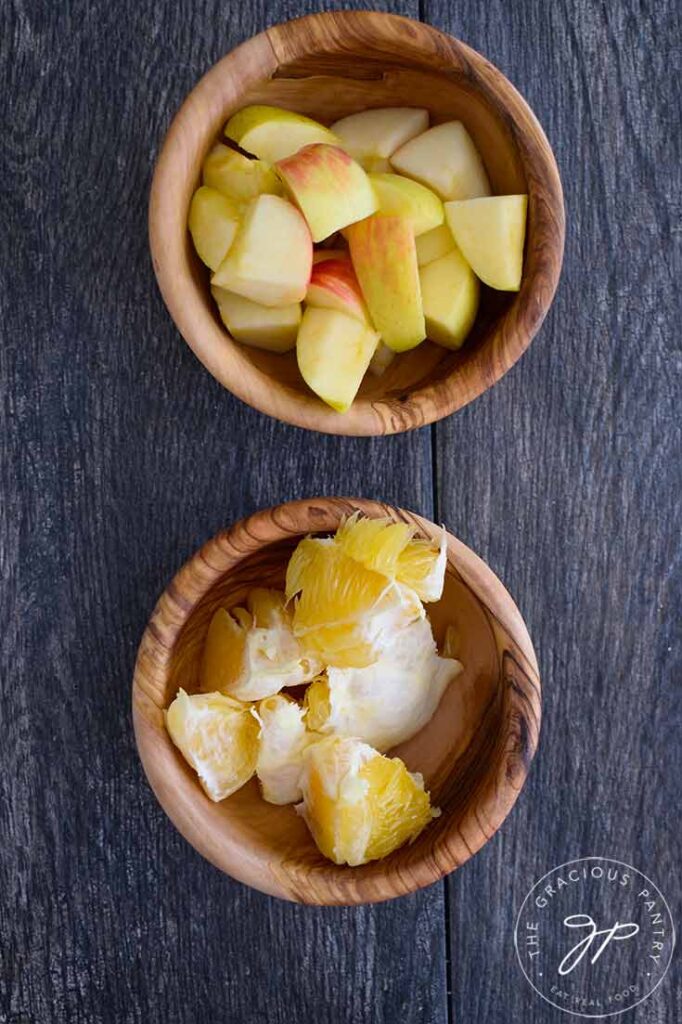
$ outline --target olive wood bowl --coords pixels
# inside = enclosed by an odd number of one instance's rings
[[[551,148],[531,109],[507,79],[488,61],[465,44],[423,23],[386,13],[341,11],[317,14],[274,26],[244,43],[218,62],[190,93],[170,127],[155,170],[149,210],[151,252],[160,290],[179,331],[204,365],[218,381],[246,403],[285,422],[328,433],[356,435],[392,434],[431,423],[457,410],[489,388],[519,359],[538,329],[552,301],[561,268],[564,239],[564,213],[561,184]],[[328,124],[345,115],[372,107],[404,105],[429,108],[432,124],[461,118],[482,154],[494,194],[529,193],[526,251],[521,290],[513,294],[483,289],[478,319],[463,348],[455,353],[428,342],[394,360],[382,377],[367,375],[349,412],[339,415],[309,391],[298,370],[294,353],[278,355],[234,343],[221,323],[209,291],[209,273],[194,252],[187,228],[188,203],[200,180],[201,164],[233,111],[253,103],[266,103],[306,114]]]
[[[358,509],[370,516],[386,516],[413,524],[419,536],[439,540],[440,528],[415,514],[372,501],[336,498],[324,498],[293,502],[258,512],[213,538],[186,563],[161,596],[143,636],[135,668],[132,697],[136,742],[147,777],[162,807],[186,839],[209,861],[235,878],[266,893],[302,903],[334,905],[375,902],[410,893],[437,880],[462,864],[497,831],[512,807],[524,783],[537,744],[541,706],[538,667],[529,634],[510,595],[486,564],[452,535],[447,536],[448,561],[443,597],[426,608],[437,640],[442,641],[447,625],[454,625],[463,672],[450,684],[433,718],[416,736],[394,749],[412,771],[421,771],[433,801],[443,812],[414,841],[385,858],[359,867],[336,866],[318,851],[304,823],[291,806],[273,806],[261,798],[256,778],[220,804],[210,801],[166,732],[163,714],[181,686],[189,692],[197,691],[202,650],[210,620],[217,607],[239,605],[253,586],[283,586],[286,563],[297,542],[308,533],[334,532],[343,517]]]

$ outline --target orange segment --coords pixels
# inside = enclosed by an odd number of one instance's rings
[[[354,866],[385,856],[406,842],[414,839],[438,812],[432,809],[420,776],[410,774],[400,759],[385,757],[356,739],[329,737],[311,745],[304,758],[304,769],[301,779],[304,801],[301,811],[321,852],[336,863]]]
[[[370,569],[406,585],[416,592],[420,599],[427,602],[438,600],[442,593],[446,561],[445,545],[446,541],[444,530],[440,546],[436,547],[432,542],[420,538],[413,539],[413,528],[403,522],[395,522],[389,518],[368,519],[356,513],[343,523],[336,533],[336,542],[347,555]]]
[[[181,688],[165,714],[166,727],[172,740],[198,775],[201,785],[210,799],[217,802],[231,795],[251,778],[256,768],[259,726],[249,706],[219,693],[187,695]]]
[[[361,667],[372,663],[397,630],[423,616],[423,609],[417,595],[346,554],[334,540],[307,538],[299,544],[291,558],[287,572],[286,594],[289,599],[298,594],[293,616],[294,632],[308,650],[318,656],[322,663],[328,665]]]
[[[304,751],[314,738],[307,730],[304,720],[304,708],[288,696],[277,694],[261,701],[256,712],[261,726],[256,772],[260,781],[263,798],[270,803],[281,804],[293,803],[301,799],[300,778]]]
[[[312,679],[319,671],[321,665],[305,655],[293,632],[290,611],[285,605],[284,593],[257,587],[247,597],[248,610],[237,606],[228,612],[224,609],[218,609],[211,620],[204,649],[201,676],[201,687],[204,692],[222,692],[241,700],[258,700],[279,692],[283,687],[300,685]]]

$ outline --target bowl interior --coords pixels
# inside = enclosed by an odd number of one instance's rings
[[[486,566],[454,538],[449,537],[448,566],[443,597],[427,608],[436,638],[441,642],[447,625],[455,626],[463,672],[449,687],[434,717],[420,733],[394,750],[412,771],[420,771],[441,814],[414,843],[381,860],[358,868],[338,867],[323,858],[293,807],[277,807],[262,801],[256,779],[219,805],[205,798],[195,776],[171,742],[163,726],[163,712],[181,687],[190,692],[197,691],[202,651],[210,619],[217,608],[239,605],[253,586],[283,587],[287,558],[305,531],[262,543],[233,561],[228,572],[216,573],[215,562],[220,558],[219,538],[197,555],[183,572],[206,574],[212,579],[208,587],[201,582],[198,600],[186,603],[180,574],[160,601],[143,643],[136,673],[137,699],[144,690],[144,704],[136,700],[136,734],[146,771],[161,802],[178,827],[201,852],[221,868],[267,892],[309,903],[353,903],[387,898],[425,885],[457,866],[489,838],[509,810],[523,782],[535,745],[537,721],[519,729],[514,686],[515,676],[521,678],[519,693],[527,685],[524,664],[534,673],[534,658],[525,628],[509,596]],[[170,643],[164,635],[171,608],[180,610],[179,628],[173,627]],[[154,663],[155,686],[142,685],[144,661]],[[432,539],[439,534],[435,526],[412,516]],[[245,527],[241,534],[253,539],[253,531]],[[337,524],[341,512],[333,512],[332,519]],[[521,648],[509,634],[517,632]]]
[[[391,63],[364,53],[341,60],[337,54],[314,54],[280,66],[275,76],[264,80],[240,93],[238,101],[225,108],[213,131],[198,141],[196,174],[188,184],[185,197],[187,208],[194,188],[198,186],[201,162],[215,141],[223,140],[222,129],[231,111],[252,103],[272,104],[302,113],[329,124],[338,118],[364,109],[385,106],[423,106],[430,111],[432,124],[454,119],[462,120],[472,136],[486,166],[494,193],[501,194],[528,192],[524,164],[516,142],[502,111],[486,98],[469,75],[454,68],[448,73]],[[490,345],[501,320],[519,299],[519,295],[496,292],[484,286],[481,290],[481,303],[476,323],[463,348],[455,353],[428,342],[396,359],[380,378],[367,373],[356,402],[390,399],[400,402],[405,396],[450,377],[474,361],[483,346]],[[294,353],[278,355],[239,345],[243,360],[295,394],[310,398],[311,393],[299,374]],[[192,266],[192,274],[218,324],[220,319],[210,297],[208,272],[198,259],[187,234],[188,259]]]

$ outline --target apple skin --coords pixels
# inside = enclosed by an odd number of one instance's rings
[[[347,233],[353,265],[374,326],[387,346],[397,352],[409,350],[425,339],[426,333],[414,236],[409,222],[406,218],[376,214],[348,227]]]
[[[272,164],[279,160],[292,155],[304,146],[314,142],[333,144],[338,144],[338,139],[331,131],[311,118],[277,107],[265,105],[253,105],[242,109],[230,118],[224,128],[224,134],[246,151]]]
[[[336,309],[346,313],[369,325],[369,317],[366,305],[350,258],[347,256],[343,259],[331,259],[314,264],[306,297],[307,306]]]
[[[391,107],[366,110],[343,118],[334,123],[330,130],[339,137],[341,146],[368,171],[377,172],[387,172],[391,169],[388,159],[393,152],[415,136],[428,129],[429,119],[428,111],[421,108]]]
[[[490,184],[481,157],[464,125],[459,121],[453,121],[433,127],[409,141],[391,156],[391,165],[400,173],[418,181],[435,191],[443,200],[464,199],[491,195]]]
[[[286,188],[302,212],[309,226],[314,242],[320,242],[339,230],[354,222],[365,218],[378,208],[378,202],[366,172],[342,148],[322,143],[315,143],[304,147],[292,156],[277,162],[274,167]]]
[[[458,246],[478,277],[492,288],[505,291],[518,291],[521,285],[527,213],[528,195],[498,196],[451,202],[445,205],[447,222]]]
[[[190,205],[188,220],[188,227],[196,250],[201,259],[214,272],[224,259],[232,244],[239,228],[241,210],[239,205],[216,190],[205,186],[200,186],[193,195]]]
[[[444,223],[443,203],[437,195],[423,185],[404,176],[392,173],[373,173],[369,176],[379,203],[378,213],[405,217],[411,222],[415,238],[437,228]]]
[[[297,334],[301,319],[302,312],[300,302],[279,307],[267,307],[213,285],[211,290],[223,322],[234,339],[242,344],[276,353],[283,353],[291,350],[295,347]]]
[[[298,365],[302,376],[308,385],[325,403],[338,412],[347,411],[355,397],[379,341],[378,335],[359,320],[338,310],[309,307],[304,312],[298,335],[296,348]]]
[[[477,277],[459,250],[455,248],[449,253],[421,268],[420,275],[424,313],[428,338],[432,341],[449,349],[460,349],[474,323],[479,305],[480,285]]]
[[[247,207],[242,223],[227,255],[212,278],[212,284],[266,306],[282,306],[302,301],[306,293],[312,270],[312,242],[308,228],[300,212],[289,201],[277,196],[265,194],[253,200]]]
[[[251,159],[219,142],[211,150],[205,159],[202,168],[202,176],[203,184],[216,190],[237,202],[247,202],[261,194],[267,193],[281,195],[283,191],[280,182],[271,166],[264,161],[256,159]]]

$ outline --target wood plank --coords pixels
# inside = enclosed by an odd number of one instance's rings
[[[536,996],[517,969],[513,945],[514,918],[531,884],[553,866],[591,853],[624,860],[650,875],[679,908],[679,702],[675,701],[674,637],[679,618],[679,405],[679,378],[672,349],[680,328],[679,285],[682,262],[674,233],[680,193],[681,139],[674,125],[679,103],[679,13],[671,3],[598,5],[582,2],[507,4],[425,0],[425,18],[476,47],[506,73],[531,103],[555,148],[566,192],[567,246],[563,278],[553,310],[529,352],[496,388],[437,429],[439,513],[448,527],[486,559],[516,597],[536,645],[543,680],[544,722],[537,760],[518,806],[499,834],[449,882],[454,1021],[487,1023],[557,1021],[560,1015]],[[682,1018],[682,991],[671,973],[658,991],[627,1018],[669,1024]]]
[[[246,408],[220,389],[181,342],[158,296],[147,252],[146,204],[153,159],[174,110],[193,83],[221,54],[264,26],[305,11],[302,3],[255,5],[214,2],[75,3],[5,5],[0,16],[0,105],[3,109],[2,182],[17,181],[16,192],[1,191],[4,343],[0,348],[2,476],[1,534],[4,736],[0,794],[2,912],[0,916],[0,1020],[10,1022],[263,1022],[324,1020],[441,1023],[446,1021],[443,886],[387,905],[353,911],[308,909],[273,901],[224,878],[190,849],[167,821],[146,785],[135,751],[128,708],[136,646],[157,595],[184,558],[219,528],[254,509],[296,496],[358,492],[432,514],[429,431],[372,441],[323,437],[280,425]],[[406,0],[394,9],[416,15],[416,3]]]

